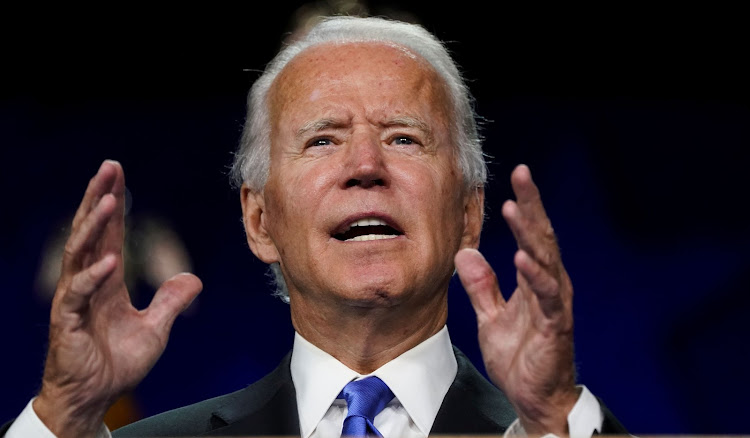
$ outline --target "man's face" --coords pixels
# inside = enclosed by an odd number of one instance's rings
[[[320,303],[332,300],[362,307],[395,305],[410,300],[413,304],[443,296],[453,271],[453,257],[461,246],[477,246],[481,219],[481,192],[464,190],[451,133],[452,119],[450,102],[442,81],[423,60],[401,49],[377,43],[355,43],[340,45],[323,45],[305,51],[292,60],[275,81],[269,96],[272,122],[270,174],[262,195],[243,191],[246,224],[252,249],[264,262],[280,261],[293,302],[297,299]],[[250,206],[256,206],[257,230],[266,237],[254,242],[248,216]]]

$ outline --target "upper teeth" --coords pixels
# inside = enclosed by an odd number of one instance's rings
[[[363,226],[388,226],[388,224],[382,220],[375,218],[365,218],[352,222],[344,232],[349,230],[354,227]],[[397,234],[368,234],[366,235],[360,235],[346,240],[349,241],[365,241],[385,239],[393,238],[397,237]]]
[[[346,231],[347,231],[353,227],[362,226],[375,226],[380,225],[387,226],[387,223],[379,219],[373,218],[365,218],[356,221],[350,224]]]

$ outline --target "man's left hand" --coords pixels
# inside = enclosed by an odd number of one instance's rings
[[[509,200],[503,205],[502,212],[514,235],[519,248],[514,257],[514,263],[517,269],[517,288],[507,301],[502,297],[494,271],[478,251],[471,249],[461,249],[454,259],[459,276],[477,314],[479,343],[487,372],[493,382],[504,391],[513,405],[526,432],[531,435],[551,433],[563,436],[568,434],[567,416],[578,399],[573,358],[573,342],[572,285],[562,263],[555,235],[527,166],[521,164],[512,171],[511,179],[516,201]]]

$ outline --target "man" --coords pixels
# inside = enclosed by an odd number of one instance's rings
[[[249,246],[256,256],[274,267],[281,294],[287,297],[296,334],[293,352],[271,375],[243,390],[160,415],[115,432],[119,436],[159,436],[299,434],[305,438],[367,433],[393,437],[419,437],[441,433],[476,433],[591,436],[594,432],[623,433],[624,429],[585,388],[576,387],[573,360],[572,286],[560,258],[553,231],[527,167],[519,165],[510,177],[517,200],[505,202],[502,211],[520,247],[514,258],[519,286],[507,302],[501,296],[493,270],[477,250],[482,223],[486,171],[468,92],[452,60],[439,42],[420,27],[378,19],[338,18],[326,20],[278,55],[250,91],[248,118],[234,170],[240,181],[243,217]],[[73,222],[50,318],[50,343],[41,392],[8,430],[7,436],[50,433],[60,437],[107,436],[102,419],[110,404],[144,377],[163,351],[173,320],[200,293],[201,281],[187,273],[165,281],[146,310],[132,308],[123,280],[122,248],[125,177],[119,163],[106,161],[92,179]],[[460,352],[452,350],[446,326],[448,283],[456,271],[477,313],[480,346],[488,375],[502,392],[487,383]],[[374,383],[383,396],[363,419],[361,433],[352,428],[358,395],[352,381]]]

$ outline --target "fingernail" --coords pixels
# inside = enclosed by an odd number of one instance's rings
[[[106,163],[107,164],[114,165],[119,165],[119,162],[115,160],[109,159],[105,159],[100,166],[97,172],[98,175],[104,168]]]

